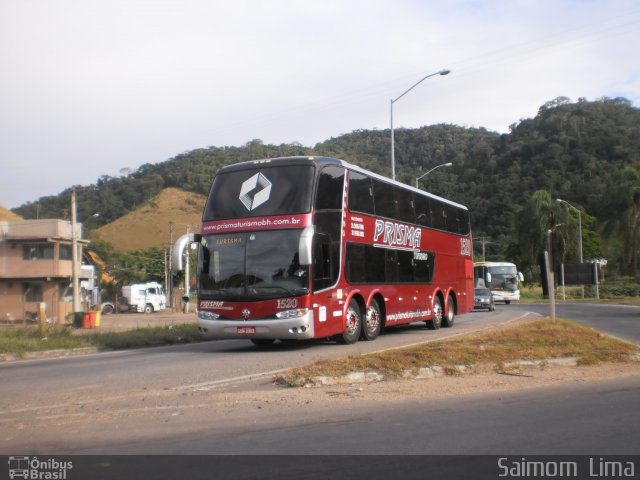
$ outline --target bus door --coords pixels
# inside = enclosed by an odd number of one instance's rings
[[[314,306],[315,331],[322,335],[331,333],[337,322],[342,323],[344,302],[342,289],[331,288],[337,281],[339,270],[339,243],[334,242],[329,234],[316,233],[314,237],[313,276]]]

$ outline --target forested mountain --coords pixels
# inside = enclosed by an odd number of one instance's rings
[[[582,211],[586,237],[603,234],[604,253],[596,241],[585,243],[585,259],[603,254],[620,265],[620,270],[636,271],[640,226],[640,111],[623,98],[571,102],[568,98],[560,97],[542,106],[535,118],[522,120],[512,125],[508,134],[499,134],[482,129],[445,125],[395,130],[396,179],[415,186],[415,178],[437,165],[452,161],[453,167],[439,169],[420,180],[420,187],[469,206],[475,238],[487,238],[488,258],[508,258],[530,264],[532,259],[520,248],[524,219],[532,208],[527,206],[536,192],[545,191],[547,199],[563,198]],[[246,160],[293,155],[325,155],[340,158],[387,176],[390,172],[390,134],[388,130],[359,130],[307,147],[297,144],[265,145],[259,140],[253,140],[241,147],[210,147],[187,152],[161,163],[144,165],[130,175],[119,177],[101,177],[94,186],[76,186],[80,220],[100,211],[93,227],[111,222],[153,197],[166,187],[176,187],[206,195],[215,172],[220,166]],[[45,197],[12,210],[25,218],[46,217],[64,217],[69,208],[71,188],[57,196]],[[538,230],[569,225],[571,218],[561,205],[555,205]],[[563,256],[576,255],[568,229],[563,242]]]

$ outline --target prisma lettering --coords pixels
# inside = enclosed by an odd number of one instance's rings
[[[410,248],[419,248],[421,241],[421,228],[407,225],[395,222],[376,219],[375,223],[374,238],[374,242],[379,242],[386,245],[393,246],[400,246]],[[382,235],[382,241],[379,240]]]

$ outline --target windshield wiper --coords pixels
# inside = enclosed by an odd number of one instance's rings
[[[295,296],[301,293],[296,294],[295,292],[300,292],[301,290],[303,294],[307,289],[304,287],[299,287],[293,290],[291,290],[281,285],[253,285],[248,288],[251,289],[277,289],[283,291],[290,296]]]

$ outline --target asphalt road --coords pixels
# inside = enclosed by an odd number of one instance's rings
[[[280,389],[274,398],[271,378],[277,370],[317,360],[419,343],[483,330],[539,315],[532,312],[545,306],[500,305],[495,313],[479,312],[458,317],[454,328],[428,331],[420,324],[395,329],[372,342],[360,342],[349,347],[315,341],[296,346],[280,344],[259,349],[247,341],[233,340],[82,356],[83,357],[0,363],[0,453],[162,454],[228,453],[239,454],[407,454],[462,453],[477,454],[614,453],[621,454],[640,453],[640,375],[585,385],[450,397],[436,401],[428,395],[393,403],[393,409],[379,402],[345,401],[339,409],[331,405],[318,406],[311,402],[292,403],[293,390]],[[584,315],[585,321],[602,322],[607,331],[628,339],[637,334],[632,307],[580,305],[584,313],[558,311],[559,316]],[[273,409],[261,404],[261,392],[269,391]],[[287,408],[278,410],[278,394]]]
[[[586,303],[573,303],[557,302],[556,307],[556,316],[572,319],[586,326],[594,328],[621,339],[640,345],[640,306],[628,305]],[[521,303],[501,307],[505,308],[512,307],[512,311],[527,312],[535,312],[545,316],[549,315],[549,305],[545,303]]]
[[[444,402],[435,402],[429,398],[418,398],[395,404],[390,410],[377,402],[365,403],[344,411],[312,410],[302,417],[286,418],[252,425],[248,422],[231,427],[207,429],[127,444],[127,451],[142,454],[154,453],[227,454],[282,455],[439,455],[456,454],[479,455],[580,455],[584,454],[611,455],[640,455],[640,415],[637,410],[640,397],[640,374],[630,378],[608,380],[585,385],[467,395],[459,398],[449,398]],[[110,445],[105,448],[89,449],[82,453],[117,453],[122,451],[122,445]]]

